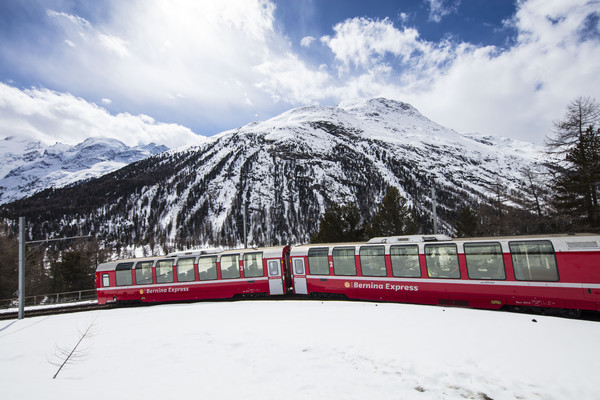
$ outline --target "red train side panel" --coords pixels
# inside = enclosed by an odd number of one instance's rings
[[[229,298],[239,295],[244,296],[286,294],[285,267],[289,251],[289,246],[271,248],[224,251],[217,254],[199,254],[191,253],[170,257],[159,257],[114,261],[99,265],[96,272],[96,285],[99,304],[116,301],[164,302],[208,299]]]
[[[338,295],[356,299],[464,306],[493,309],[507,305],[511,306],[600,310],[600,236],[518,237],[441,241],[437,242],[410,242],[402,239],[392,243],[376,242],[358,244],[310,245],[294,247],[291,252],[292,277],[296,293]]]

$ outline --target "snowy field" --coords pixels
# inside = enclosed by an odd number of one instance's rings
[[[291,301],[243,301],[239,302],[209,302],[114,309],[0,321],[0,391],[2,399],[140,399],[144,400],[186,398],[211,399],[582,399],[600,399],[600,323],[521,314],[411,305],[351,302]],[[52,379],[63,359],[62,353],[71,351],[86,330],[74,360],[62,369],[56,379]]]

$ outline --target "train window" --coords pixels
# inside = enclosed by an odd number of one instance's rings
[[[457,248],[455,244],[430,244],[425,246],[425,258],[429,277],[436,278],[460,279],[460,274],[459,265],[458,261]]]
[[[390,256],[393,276],[398,277],[421,277],[421,271],[420,267],[418,245],[408,245],[406,246],[390,246]]]
[[[335,275],[341,275],[352,276],[356,275],[355,250],[354,246],[349,248],[334,248],[332,254],[333,266]]]
[[[202,257],[198,259],[198,264],[199,280],[212,280],[217,279],[217,271],[216,264],[217,256],[211,256],[209,257]]]
[[[506,279],[506,276],[502,249],[499,243],[467,243],[463,245],[466,262],[468,275],[470,279],[479,279],[502,280]]]
[[[297,275],[303,275],[305,274],[304,265],[304,260],[301,258],[295,258],[293,263],[294,267],[294,274]]]
[[[136,284],[140,285],[149,284],[153,283],[152,271],[153,261],[141,261],[136,264],[135,269],[135,274]]]
[[[248,253],[244,255],[244,273],[245,277],[260,277],[264,276],[264,273],[262,257],[262,253]]]
[[[102,274],[102,285],[103,287],[107,287],[110,286],[109,274],[105,273],[106,274]]]
[[[385,259],[385,246],[362,246],[359,251],[362,274],[364,276],[385,276],[387,275]]]
[[[551,241],[514,241],[509,243],[515,276],[516,280],[539,281],[558,281],[559,279],[554,250]]]
[[[224,279],[240,278],[239,259],[239,255],[235,255],[227,255],[221,256],[220,266],[221,268],[221,277]]]
[[[277,260],[269,260],[268,263],[269,275],[272,276],[278,276],[280,275],[279,270],[279,261]]]
[[[129,262],[125,263],[121,263],[117,265],[115,269],[116,283],[117,286],[125,286],[132,285],[132,277],[131,270],[133,266],[133,262]]]
[[[194,265],[194,258],[182,258],[177,260],[176,269],[177,267],[177,278],[178,282],[182,282],[193,281],[195,280]]]
[[[308,252],[308,267],[310,275],[329,275],[328,254],[328,248],[311,248]]]
[[[167,260],[161,260],[157,262],[156,267],[156,279],[157,283],[172,283],[174,279],[173,276],[173,259]]]

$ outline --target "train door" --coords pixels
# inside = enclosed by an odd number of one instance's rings
[[[267,260],[267,266],[269,278],[269,295],[279,295],[284,294],[283,280],[282,276],[282,272],[279,258],[274,260]]]
[[[307,287],[305,267],[304,258],[293,258],[294,278],[294,294],[308,294]]]

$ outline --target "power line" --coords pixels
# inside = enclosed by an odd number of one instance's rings
[[[77,236],[31,241],[25,241],[25,232],[26,222],[25,217],[19,217],[19,262],[18,285],[18,300],[19,306],[18,315],[18,319],[24,319],[25,287],[25,263],[26,257],[25,248],[26,244],[45,243],[53,241],[58,241],[82,238],[91,238],[91,233],[86,236]]]

